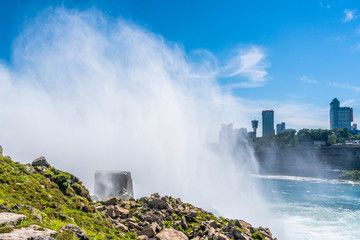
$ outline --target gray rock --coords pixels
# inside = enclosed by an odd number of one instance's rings
[[[154,229],[152,228],[154,227],[149,227],[145,228],[141,231],[136,234],[139,236],[145,235],[149,237],[149,238],[157,236],[156,235],[156,233]]]
[[[1,145],[0,146],[0,157],[3,157],[3,149]]]
[[[110,217],[114,219],[119,217],[121,213],[120,212],[117,207],[113,206],[109,206],[106,211],[106,214]]]
[[[102,206],[97,206],[96,209],[98,211],[102,211],[106,210],[106,206],[104,205],[100,205]]]
[[[117,229],[121,230],[123,232],[128,232],[129,230],[125,225],[121,223],[117,223],[115,227]]]
[[[40,227],[36,225],[31,225],[25,228],[15,229],[11,232],[10,233],[0,234],[0,239],[3,240],[15,240],[13,239],[20,240],[35,240],[45,239],[49,240],[54,238],[45,238],[46,236],[55,237],[57,236],[57,232],[49,229],[44,228],[46,229]]]
[[[234,238],[237,240],[250,240],[253,238],[249,236],[244,233],[243,233],[239,230],[235,228],[233,232]]]
[[[120,199],[117,197],[110,197],[106,199],[103,201],[104,204],[108,206],[111,205],[115,205],[119,203]]]
[[[149,203],[148,201],[148,205],[150,208],[161,209],[159,210],[164,209],[171,209],[171,206],[165,201],[161,199],[154,198],[150,198]]]
[[[138,236],[139,239],[144,240],[149,240],[149,236],[148,238],[146,235],[145,235]]]
[[[215,229],[218,228],[218,224],[214,221],[216,220],[211,220],[207,222],[206,222],[209,226]]]
[[[128,223],[129,228],[136,229],[140,231],[142,231],[143,230],[141,226],[140,227],[137,223],[130,221]]]
[[[27,239],[30,240],[56,240],[54,238],[47,236],[38,236],[38,237]]]
[[[188,240],[188,237],[183,233],[177,230],[173,229],[164,229],[155,236],[160,240]]]
[[[116,196],[127,200],[134,196],[133,185],[131,176],[131,172],[121,171],[96,171],[95,176],[95,185],[94,192],[100,199],[104,199],[108,198],[112,196]]]
[[[217,237],[218,240],[229,240],[229,238],[225,235],[223,234],[219,234]]]
[[[77,237],[81,240],[89,240],[89,239],[85,232],[78,227],[78,226],[71,224],[67,224],[66,226],[60,227],[62,228],[58,231],[60,232],[64,232],[62,231],[68,230],[74,232]]]
[[[132,213],[132,211],[130,215],[130,211],[126,209],[121,207],[120,205],[116,205],[115,207],[120,214],[121,218],[124,219],[129,218]]]
[[[0,226],[3,225],[10,225],[14,226],[20,221],[24,220],[26,217],[25,215],[12,213],[8,212],[4,212],[0,213]]]
[[[46,158],[42,156],[43,157],[36,158],[38,159],[33,160],[32,165],[33,166],[39,166],[50,167],[50,165],[46,160]]]

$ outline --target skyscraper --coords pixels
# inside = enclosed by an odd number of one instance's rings
[[[342,129],[346,127],[350,130],[351,128],[351,123],[353,120],[353,109],[349,107],[340,107],[340,103],[338,99],[334,98],[330,104],[330,129],[337,128],[338,128]]]
[[[281,123],[276,125],[276,134],[278,134],[285,131],[285,122],[283,122]]]
[[[265,136],[273,135],[275,134],[274,123],[274,111],[272,110],[265,110],[263,111],[262,112],[262,135]]]

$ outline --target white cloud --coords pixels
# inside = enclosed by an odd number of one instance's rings
[[[255,46],[253,46],[247,49],[240,49],[236,51],[236,55],[229,60],[224,67],[220,69],[219,73],[219,77],[240,79],[240,82],[235,83],[227,85],[227,87],[232,88],[239,88],[260,87],[266,85],[268,72],[267,74],[266,68],[269,67],[269,63],[266,60],[266,56],[262,49]]]
[[[318,83],[316,79],[312,79],[304,75],[300,77],[299,80],[300,81],[305,83],[316,84]]]
[[[344,10],[345,16],[343,20],[344,22],[348,22],[353,20],[356,16],[357,9],[349,10],[350,9],[346,9]]]
[[[358,86],[350,85],[345,83],[343,84],[339,84],[335,82],[329,82],[329,84],[328,82],[329,86],[341,88],[350,90],[358,92],[360,92],[360,87]]]

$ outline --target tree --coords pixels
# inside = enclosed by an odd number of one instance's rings
[[[328,137],[327,143],[331,145],[336,143],[337,138],[335,134],[329,134]]]

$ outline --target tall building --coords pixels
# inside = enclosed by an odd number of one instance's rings
[[[351,128],[351,123],[353,120],[353,109],[349,107],[340,107],[340,103],[338,99],[334,98],[330,104],[330,129],[337,128],[338,128],[342,129],[346,127],[350,130]]]
[[[274,123],[274,111],[272,110],[265,110],[263,111],[262,112],[262,135],[265,136],[273,135],[275,134]]]
[[[276,125],[276,134],[277,134],[281,133],[285,131],[285,122],[281,122],[281,123]]]

